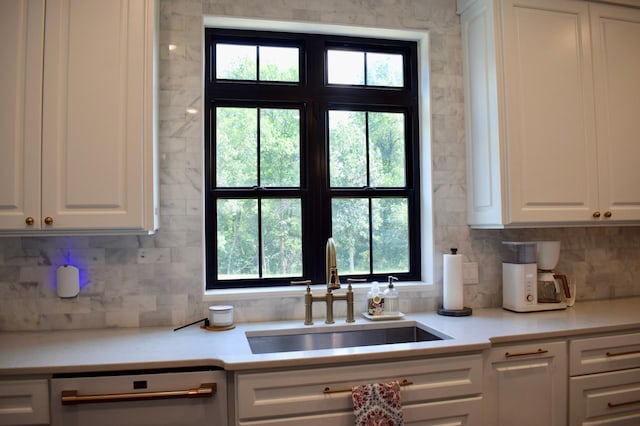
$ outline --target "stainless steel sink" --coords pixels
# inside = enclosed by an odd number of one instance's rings
[[[247,332],[247,337],[252,353],[257,354],[342,348],[416,342],[431,341],[449,339],[450,337],[412,322],[392,326],[386,325],[368,327],[346,326],[342,328],[334,327],[328,327],[288,330],[268,330]]]

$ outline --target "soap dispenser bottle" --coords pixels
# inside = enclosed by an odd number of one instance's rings
[[[398,278],[393,276],[388,276],[388,287],[384,293],[384,307],[385,315],[399,315],[399,294],[397,290],[394,286],[394,281],[398,281]]]

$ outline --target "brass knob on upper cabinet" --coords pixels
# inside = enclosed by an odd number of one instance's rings
[[[599,218],[601,215],[602,214],[598,211],[594,212],[592,216],[595,218]]]
[[[25,219],[25,223],[30,226],[34,224],[35,222],[34,218],[32,217],[28,217]]]
[[[610,218],[612,216],[612,212],[610,211],[606,211],[604,214],[604,215],[606,218]]]
[[[45,216],[44,223],[47,225],[51,225],[54,221],[52,217],[48,216],[46,218]]]

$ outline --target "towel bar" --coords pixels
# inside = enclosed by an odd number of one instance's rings
[[[329,387],[325,387],[322,392],[326,394],[338,393],[347,392],[351,392],[353,388],[337,388],[333,389]],[[406,386],[411,385],[414,383],[413,382],[406,379],[405,379],[400,382],[400,386]]]

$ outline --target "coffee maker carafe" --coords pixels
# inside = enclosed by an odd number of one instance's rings
[[[538,271],[537,278],[537,301],[542,310],[563,309],[567,307],[565,300],[570,299],[570,292],[568,282],[566,275],[558,274],[554,271],[559,259],[560,249],[560,241],[540,241],[536,243],[536,254]]]

